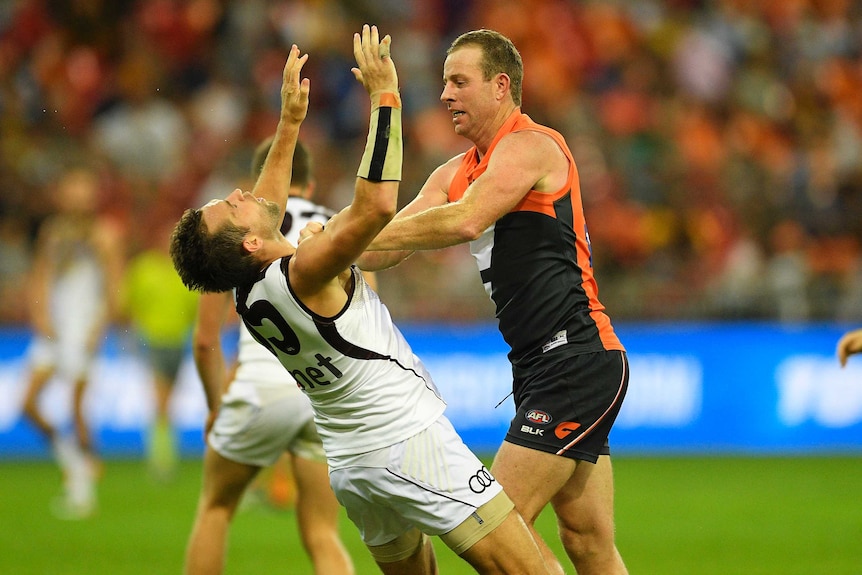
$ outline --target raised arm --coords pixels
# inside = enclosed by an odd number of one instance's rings
[[[300,126],[307,113],[310,82],[307,78],[300,79],[300,72],[308,58],[308,53],[300,56],[298,47],[293,44],[284,68],[281,92],[281,108],[280,117],[270,149],[255,185],[252,191],[253,195],[273,201],[280,207],[281,213],[278,221],[283,217],[289,190],[292,170],[292,160]]]
[[[362,253],[373,238],[395,214],[402,162],[401,109],[396,69],[389,55],[391,40],[387,35],[381,42],[376,26],[365,25],[361,34],[354,34],[354,54],[357,65],[352,71],[365,88],[371,98],[371,116],[367,146],[358,171],[352,203],[330,220],[322,231],[301,241],[290,263],[290,281],[295,292],[308,305],[320,313],[325,313],[326,309],[314,307],[318,301],[326,301],[335,306],[341,305],[327,295],[341,287],[332,280],[346,270]],[[342,289],[340,300],[345,297]]]

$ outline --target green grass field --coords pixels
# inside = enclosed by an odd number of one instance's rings
[[[616,462],[618,545],[633,575],[859,575],[862,570],[862,457],[738,458],[714,457],[646,457],[618,456]],[[201,462],[185,461],[175,482],[166,485],[151,481],[141,461],[108,461],[100,489],[100,511],[94,518],[77,522],[60,521],[51,515],[48,502],[59,492],[59,473],[47,462],[0,462],[0,574],[78,575],[179,574],[197,497]],[[298,543],[293,513],[250,505],[237,515],[231,534],[227,570],[228,574],[307,574],[311,569]],[[346,517],[342,529],[360,574],[378,572]],[[436,544],[442,574],[471,573],[469,568],[442,545]],[[551,514],[544,513],[539,528],[559,556],[563,558]]]

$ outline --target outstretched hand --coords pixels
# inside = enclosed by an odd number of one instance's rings
[[[395,66],[390,56],[391,38],[388,34],[381,41],[377,26],[370,26],[365,24],[361,33],[354,33],[354,56],[358,66],[351,69],[356,79],[363,84],[370,96],[388,92],[393,93],[398,93],[398,80]]]
[[[300,55],[298,47],[294,44],[291,48],[283,73],[283,81],[281,91],[281,115],[282,119],[298,124],[305,119],[308,109],[310,85],[310,81],[307,77],[300,79],[300,72],[308,58],[308,54]]]

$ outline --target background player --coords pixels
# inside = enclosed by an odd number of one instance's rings
[[[55,512],[65,518],[82,518],[92,514],[96,506],[95,484],[99,466],[84,411],[84,398],[92,361],[98,352],[111,320],[115,317],[124,256],[116,226],[99,213],[100,188],[97,173],[85,168],[73,168],[61,175],[54,192],[57,212],[40,225],[31,273],[32,296],[30,310],[34,338],[29,352],[31,372],[24,399],[24,414],[52,445],[54,455],[64,474],[64,496],[55,507]],[[55,376],[62,382],[72,385],[72,411],[74,435],[57,428],[42,414],[39,401],[42,393]]]

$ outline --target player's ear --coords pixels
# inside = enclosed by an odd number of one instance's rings
[[[499,99],[501,99],[509,92],[511,84],[511,79],[507,74],[503,73],[498,73],[495,79],[496,92]]]
[[[254,253],[258,250],[263,246],[263,242],[261,238],[257,235],[251,234],[247,234],[243,241],[243,248],[250,253]]]

